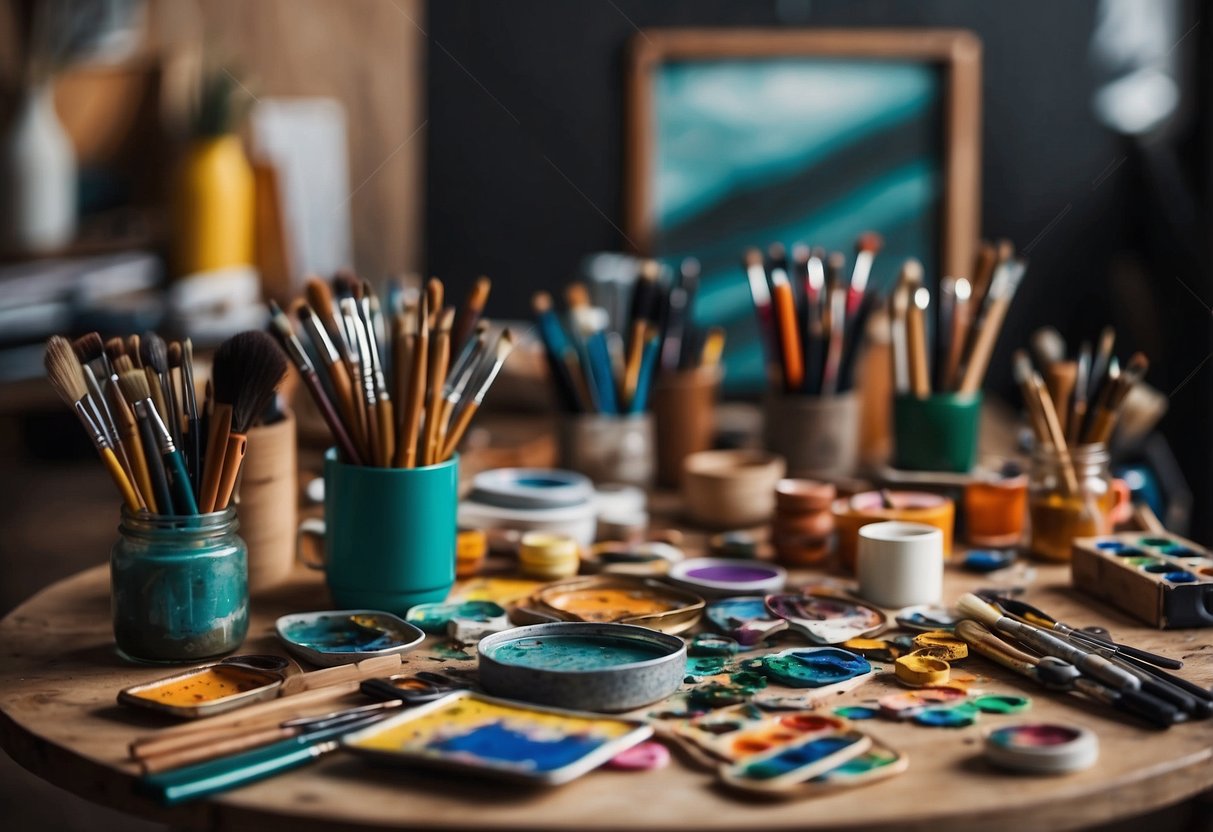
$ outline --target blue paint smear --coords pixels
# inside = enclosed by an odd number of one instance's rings
[[[468,755],[490,763],[505,763],[540,772],[554,771],[576,762],[604,744],[604,740],[584,734],[564,736],[554,739],[539,739],[499,722],[494,722],[476,727],[466,733],[430,742],[427,746],[430,750]]]
[[[350,653],[371,652],[399,647],[412,641],[412,637],[405,637],[392,629],[389,623],[374,617],[375,623],[385,629],[378,632],[355,624],[346,616],[327,616],[306,621],[296,622],[284,628],[284,635],[292,642],[314,650],[330,653]]]
[[[743,776],[758,780],[766,780],[775,778],[816,762],[841,750],[854,742],[852,738],[835,736],[817,739],[801,745],[790,747],[769,758],[751,763],[743,768],[741,772]]]

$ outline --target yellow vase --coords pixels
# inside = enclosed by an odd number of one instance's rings
[[[238,136],[230,134],[194,140],[187,150],[183,160],[175,196],[173,247],[174,251],[174,273],[180,277],[211,270],[253,264],[255,178]]]

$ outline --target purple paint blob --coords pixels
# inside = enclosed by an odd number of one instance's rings
[[[769,580],[777,574],[773,570],[750,566],[738,565],[714,565],[691,569],[686,572],[687,577],[713,582],[734,584],[751,583]]]

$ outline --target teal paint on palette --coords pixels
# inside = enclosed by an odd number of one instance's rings
[[[449,623],[456,619],[484,624],[507,614],[505,609],[492,601],[467,601],[455,603],[438,603],[418,605],[410,609],[405,620],[429,634],[446,634]]]
[[[873,749],[859,756],[847,761],[814,779],[810,782],[830,782],[841,781],[862,776],[897,763],[901,758],[897,753],[887,749]]]
[[[1013,695],[1006,695],[988,694],[977,697],[972,704],[982,713],[1003,715],[1019,713],[1028,709],[1031,703],[1028,697]]]
[[[713,676],[725,672],[729,662],[727,657],[719,656],[692,656],[687,659],[686,672],[688,676],[695,677]]]
[[[843,682],[871,672],[871,664],[861,656],[839,648],[820,648],[814,649],[792,650],[777,654],[769,655],[750,663],[748,667],[783,685],[800,688],[818,688]]]
[[[845,706],[837,708],[833,711],[833,715],[854,721],[858,721],[877,718],[880,714],[879,709],[871,707],[859,705],[853,706]]]
[[[373,616],[338,615],[334,616],[321,616],[295,622],[283,628],[284,637],[297,645],[328,653],[360,653],[386,650],[411,642],[412,636],[404,637],[385,623]]]
[[[639,640],[604,637],[576,636],[545,636],[519,639],[494,646],[488,656],[501,663],[522,667],[550,670],[589,671],[615,667],[662,658],[669,653],[663,646]]]
[[[927,727],[950,728],[961,728],[971,726],[976,722],[979,712],[977,708],[967,703],[952,707],[936,708],[929,708],[915,715],[912,719],[916,724]]]
[[[855,738],[846,734],[816,739],[803,744],[789,747],[769,757],[755,761],[742,767],[741,772],[743,776],[758,780],[769,780],[788,774],[837,753],[853,743]]]

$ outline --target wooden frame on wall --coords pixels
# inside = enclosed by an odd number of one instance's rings
[[[981,42],[969,31],[940,29],[856,30],[758,30],[656,29],[643,31],[632,40],[627,64],[624,217],[626,235],[640,254],[654,255],[654,72],[663,62],[726,59],[831,58],[912,61],[938,65],[943,71],[945,89],[942,103],[943,161],[939,257],[942,274],[964,276],[971,270],[975,244],[980,232]]]

